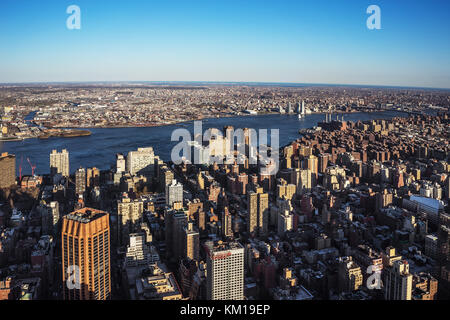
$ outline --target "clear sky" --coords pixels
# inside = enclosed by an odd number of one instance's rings
[[[450,0],[409,1],[403,0],[298,0],[294,1],[214,0],[199,1],[191,0],[172,1],[132,0],[0,0],[0,82],[118,81],[227,81],[362,84],[450,88]],[[81,8],[81,30],[66,29],[67,7],[74,4]],[[367,6],[375,4],[381,8],[381,30],[367,30]]]

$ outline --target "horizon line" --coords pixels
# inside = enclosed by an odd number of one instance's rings
[[[116,83],[125,84],[138,84],[143,83],[166,84],[186,84],[190,83],[205,84],[212,84],[235,85],[244,84],[256,86],[297,85],[310,86],[341,87],[358,87],[362,88],[366,87],[383,88],[414,89],[437,90],[442,90],[449,91],[450,87],[445,88],[420,86],[402,85],[392,85],[370,84],[337,83],[319,83],[297,82],[278,82],[256,81],[214,81],[192,80],[149,80],[95,80],[91,81],[35,81],[13,82],[0,82],[0,86],[9,85],[27,85],[31,84],[35,85],[44,84],[101,84],[105,83],[112,84]]]

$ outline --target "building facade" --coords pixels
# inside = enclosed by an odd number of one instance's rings
[[[65,300],[107,300],[111,298],[110,243],[110,237],[109,214],[106,212],[89,208],[84,208],[64,216],[62,222],[62,257],[63,279],[63,296]]]
[[[210,242],[205,245],[207,252],[207,300],[244,300],[244,249],[240,243],[236,242],[214,244]]]

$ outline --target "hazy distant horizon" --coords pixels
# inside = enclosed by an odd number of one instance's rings
[[[41,81],[19,82],[0,82],[0,86],[20,86],[59,85],[99,85],[103,84],[111,85],[118,84],[141,85],[150,84],[159,86],[168,85],[181,85],[185,84],[198,85],[209,85],[238,86],[242,85],[247,86],[262,86],[285,87],[342,87],[365,88],[395,89],[438,90],[450,91],[450,87],[426,87],[402,85],[363,84],[343,83],[318,83],[296,82],[277,82],[255,81],[196,81],[186,80],[164,81],[143,80],[143,81],[134,80],[130,81],[120,81],[109,80],[107,81]]]

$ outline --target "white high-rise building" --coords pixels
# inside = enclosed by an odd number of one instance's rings
[[[292,113],[292,109],[290,101],[288,104],[288,112],[289,114]]]
[[[175,179],[173,179],[171,183],[171,184],[166,186],[166,204],[171,207],[175,202],[183,202],[183,185],[180,183]]]
[[[236,242],[223,243],[219,241],[215,246],[211,241],[206,244],[207,252],[207,300],[244,300],[244,248],[240,243]]]
[[[122,173],[126,171],[126,161],[124,156],[122,155],[124,154],[116,154],[116,173]]]
[[[60,174],[65,177],[68,177],[70,173],[69,168],[69,152],[65,149],[63,149],[62,152],[57,152],[57,150],[52,150],[51,154],[50,155],[50,171],[51,175]]]
[[[155,155],[152,147],[148,147],[146,148],[140,148],[136,151],[130,151],[126,158],[126,170],[132,175],[145,175],[150,176],[154,175],[154,171]]]

